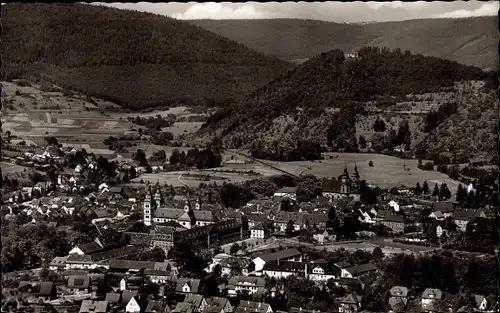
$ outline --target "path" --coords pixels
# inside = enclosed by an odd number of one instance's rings
[[[182,173],[177,177],[179,178],[177,178],[179,182],[185,186],[186,186],[188,185],[181,180],[183,179],[181,179],[183,174]]]
[[[248,158],[257,163],[259,163],[265,166],[293,177],[295,178],[299,178],[299,176],[272,165],[268,163],[255,158],[238,151],[230,149],[227,150],[230,151],[232,153],[238,154],[244,157]]]
[[[45,114],[47,119],[47,122],[48,124],[52,124],[51,117],[50,113],[46,112]]]

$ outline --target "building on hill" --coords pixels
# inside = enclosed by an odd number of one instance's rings
[[[354,176],[350,177],[346,166],[344,169],[344,172],[341,177],[340,181],[334,178],[330,179],[324,179],[322,184],[323,196],[328,197],[331,201],[339,199],[352,199],[357,202],[361,201],[360,186],[360,176],[356,166],[355,165],[353,175]]]
[[[274,198],[287,199],[287,198],[291,200],[296,201],[297,199],[297,188],[295,187],[283,187],[274,193]]]

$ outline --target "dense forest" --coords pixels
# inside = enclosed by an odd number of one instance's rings
[[[357,114],[364,114],[365,102],[381,99],[402,99],[411,94],[420,94],[436,92],[453,86],[455,82],[466,80],[486,80],[488,75],[478,68],[438,58],[412,54],[408,51],[394,50],[366,47],[359,50],[357,58],[346,58],[343,52],[339,50],[322,53],[257,90],[232,106],[224,109],[210,117],[201,130],[217,130],[225,145],[233,147],[250,146],[255,141],[261,146],[265,146],[262,142],[277,140],[282,143],[284,138],[306,138],[313,141],[333,145],[341,135],[340,141],[350,142],[355,131],[354,121]],[[311,125],[313,119],[318,121],[317,125]],[[338,124],[335,129],[328,128],[334,124]],[[341,124],[334,122],[335,120],[345,121]]]
[[[188,23],[159,15],[84,4],[25,4],[13,3],[2,6],[2,74],[6,80],[22,76],[40,78],[96,96],[115,101],[133,108],[169,104],[176,101],[216,102],[222,99],[236,98],[268,82],[291,66],[286,62],[255,52],[240,44]]]
[[[369,23],[365,24],[339,23],[315,20],[297,19],[235,20],[194,20],[189,22],[241,43],[251,48],[283,59],[299,62],[328,50],[339,49],[348,52],[363,46],[369,45],[381,47],[408,49],[413,53],[418,53],[442,58],[486,69],[494,69],[497,65],[497,19],[493,16],[482,16],[471,18],[449,18],[421,19],[393,22]]]

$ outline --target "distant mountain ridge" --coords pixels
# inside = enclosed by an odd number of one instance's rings
[[[31,4],[9,3],[2,6],[2,72],[7,79],[18,76],[42,76],[60,85],[114,101],[133,108],[156,106],[179,100],[205,101],[209,99],[235,99],[263,85],[293,66],[285,61],[256,52],[238,43],[186,22],[158,15],[85,4]]]
[[[498,62],[498,44],[497,17],[482,17],[451,19],[425,19],[396,22],[369,23],[363,24],[343,24],[331,22],[312,20],[290,19],[242,20],[190,20],[189,22],[241,43],[255,50],[289,61],[299,59],[309,58],[326,51],[337,49],[348,51],[366,46],[386,47],[392,49],[410,50],[412,53],[433,56],[479,67],[483,69],[496,69]]]

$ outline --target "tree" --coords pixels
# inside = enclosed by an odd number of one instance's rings
[[[366,147],[366,140],[364,136],[362,134],[359,138],[358,143],[361,149],[365,149]]]
[[[240,249],[240,245],[238,243],[234,243],[231,247],[230,250],[230,254],[235,255]]]
[[[297,185],[297,197],[299,202],[303,202],[308,201],[322,194],[321,183],[315,176],[311,175],[306,175],[301,178]]]
[[[138,149],[136,153],[134,154],[133,159],[138,162],[140,166],[147,166],[148,164],[148,163],[145,152],[141,149]]]
[[[467,195],[467,191],[460,183],[457,188],[456,195],[456,200],[461,204],[463,204],[466,200]]]
[[[286,236],[290,237],[293,236],[295,230],[294,228],[294,224],[293,220],[289,220],[287,224],[287,226],[285,232]]]
[[[437,182],[434,187],[434,189],[432,195],[435,198],[439,198],[440,194],[439,191],[440,191]]]
[[[379,260],[380,260],[384,258],[384,254],[381,248],[379,247],[375,247],[372,253],[372,254],[374,258],[374,259]]]
[[[386,128],[386,125],[384,121],[377,118],[373,126],[374,131],[377,132],[385,132]]]
[[[449,189],[448,188],[446,183],[442,183],[440,187],[439,193],[439,197],[446,200],[450,198],[451,197],[451,193]]]
[[[421,189],[420,184],[418,181],[414,190],[415,193],[418,197],[422,192],[422,187]]]
[[[57,138],[56,138],[52,136],[48,136],[50,137],[45,137],[44,140],[47,144],[48,145],[59,146],[59,144]]]
[[[429,187],[427,181],[424,181],[422,189],[422,191],[424,194],[428,194],[429,192]]]
[[[373,167],[374,164],[373,161],[369,161],[369,164],[368,162],[369,167]]]
[[[197,277],[203,277],[205,274],[204,269],[208,266],[211,256],[198,246],[196,242],[192,240],[180,240],[170,249],[168,254],[169,258],[174,259],[178,267],[181,272],[187,275],[193,275]]]

